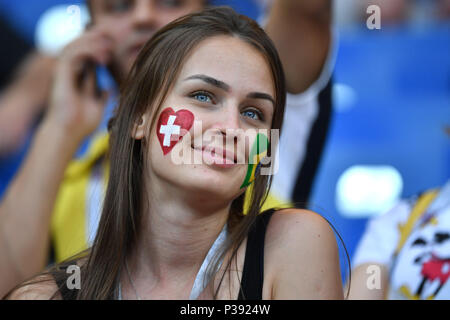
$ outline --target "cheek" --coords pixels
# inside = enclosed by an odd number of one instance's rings
[[[155,175],[160,177],[160,178],[172,180],[170,177],[173,175],[176,177],[177,165],[172,162],[170,155],[164,155],[160,143],[156,134],[152,133],[148,141],[149,141],[148,148],[146,152],[145,166],[147,167],[146,170],[150,172],[150,175]]]
[[[115,26],[114,30],[111,32],[114,32],[114,36],[112,37],[114,42],[114,51],[115,55],[124,56],[127,54],[127,50],[129,50],[129,42],[126,40],[129,40],[131,31],[128,24],[124,24],[122,28]]]
[[[184,138],[194,125],[195,116],[191,111],[186,109],[182,109],[175,111],[171,108],[165,108],[161,113],[158,120],[155,133],[161,146],[164,155],[168,155],[172,150],[180,141],[188,139],[189,141],[190,135]]]

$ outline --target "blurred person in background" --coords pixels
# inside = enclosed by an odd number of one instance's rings
[[[440,187],[425,191],[409,199],[402,200],[389,211],[378,217],[371,219],[359,244],[353,262],[352,278],[349,299],[387,299],[430,300],[435,299],[450,300],[450,179],[446,184]],[[446,127],[446,133],[450,136],[450,127]]]
[[[208,1],[195,0],[177,1],[123,0],[99,0],[88,2],[93,22],[84,34],[65,48],[60,56],[54,75],[54,83],[49,100],[49,106],[54,116],[43,119],[26,161],[11,185],[0,207],[0,249],[6,258],[0,261],[4,276],[0,277],[0,296],[16,284],[39,271],[47,264],[50,246],[54,248],[55,260],[61,261],[87,248],[96,234],[108,172],[108,143],[107,124],[117,102],[118,88],[133,64],[142,45],[159,29],[176,18],[203,8]],[[273,193],[266,205],[273,206],[292,201],[307,200],[325,141],[331,114],[331,72],[332,66],[331,1],[274,1],[265,20],[265,29],[276,45],[286,72],[288,94],[283,135],[280,142],[280,169],[274,180]]]

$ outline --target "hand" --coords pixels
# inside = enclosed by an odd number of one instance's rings
[[[105,32],[97,28],[88,31],[80,37],[68,45],[60,55],[55,74],[54,85],[52,89],[49,108],[46,120],[47,124],[57,128],[66,138],[71,145],[76,146],[87,136],[93,132],[99,124],[102,118],[104,109],[107,99],[107,92],[99,93],[96,86],[95,64],[102,64],[107,65],[111,58],[112,46],[111,41]]]

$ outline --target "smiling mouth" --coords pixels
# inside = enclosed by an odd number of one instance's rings
[[[190,147],[195,151],[202,152],[203,157],[207,156],[206,157],[213,162],[211,163],[213,164],[226,167],[231,167],[237,164],[237,158],[236,154],[230,152],[224,149],[211,147],[207,147],[205,146],[201,148],[200,148],[192,146]]]

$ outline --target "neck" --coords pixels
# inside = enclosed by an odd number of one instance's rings
[[[143,291],[149,291],[153,288],[165,289],[186,287],[191,288],[198,272],[208,252],[222,230],[227,221],[229,212],[229,204],[225,205],[216,204],[207,202],[207,198],[201,199],[192,199],[192,195],[183,195],[179,197],[173,196],[179,194],[180,190],[172,190],[169,193],[166,187],[165,192],[152,192],[145,198],[150,199],[148,206],[143,213],[143,219],[136,248],[131,254],[129,261],[130,271],[137,283],[142,283]],[[163,188],[152,187],[151,190],[163,190]],[[153,202],[151,199],[159,199]]]

